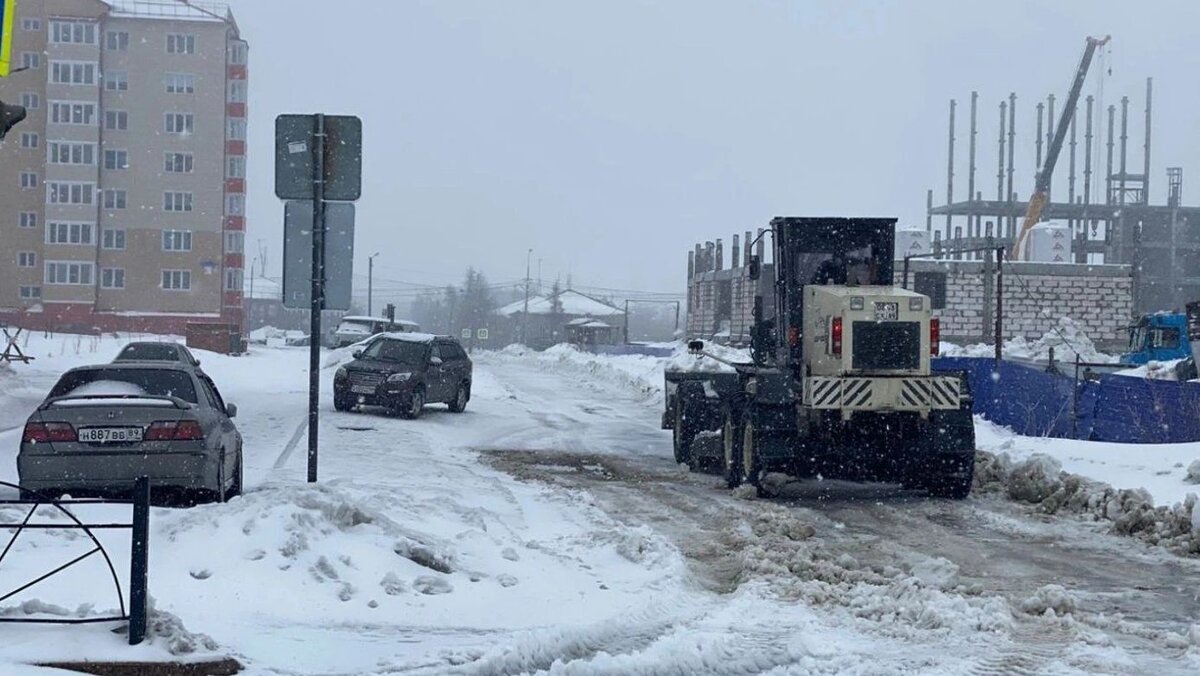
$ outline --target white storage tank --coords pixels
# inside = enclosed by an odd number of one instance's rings
[[[1026,241],[1026,255],[1023,259],[1033,262],[1049,262],[1074,263],[1072,252],[1073,241],[1071,227],[1063,222],[1048,221],[1037,225],[1032,228]]]
[[[910,229],[897,229],[895,233],[895,247],[894,260],[902,260],[907,256],[919,254],[927,254],[931,252],[930,234],[926,230]]]

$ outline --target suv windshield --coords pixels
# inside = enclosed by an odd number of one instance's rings
[[[183,371],[164,369],[95,368],[70,372],[64,375],[49,393],[48,397],[109,395],[114,396],[140,395],[176,397],[191,403],[197,403],[196,393],[191,378]]]
[[[428,347],[423,343],[385,339],[374,342],[364,351],[362,358],[367,359],[413,365],[419,365],[424,362]]]
[[[366,335],[375,332],[375,327],[370,322],[346,321],[342,321],[335,330],[339,333],[352,334],[359,334]]]
[[[183,361],[178,348],[173,345],[149,343],[131,344],[122,349],[115,360],[119,361]]]

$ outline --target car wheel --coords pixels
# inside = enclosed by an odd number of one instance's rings
[[[449,410],[454,413],[460,413],[464,411],[469,399],[469,386],[465,383],[461,383],[458,387],[453,401],[449,402]]]
[[[401,412],[402,416],[408,419],[416,419],[420,417],[425,403],[425,393],[423,388],[417,387],[412,393],[406,402],[404,402]]]
[[[341,412],[349,411],[353,407],[353,403],[351,399],[344,396],[340,396],[335,392],[334,399],[334,407],[336,411]]]
[[[226,452],[223,447],[220,452],[218,463],[217,482],[215,497],[216,501],[223,503],[227,501],[228,497],[228,493],[226,485]]]
[[[236,496],[242,495],[243,491],[243,462],[244,460],[243,453],[240,449],[238,453],[237,464],[234,471],[235,472],[230,489],[227,492],[227,499]]]
[[[722,427],[723,455],[723,473],[727,488],[734,489],[742,484],[742,440],[743,432],[740,430],[732,410],[727,410],[725,416]]]

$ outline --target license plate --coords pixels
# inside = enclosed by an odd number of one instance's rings
[[[80,442],[89,443],[132,443],[141,442],[143,437],[143,429],[139,427],[116,427],[114,428],[83,428],[78,430],[77,434]]]
[[[898,320],[898,311],[899,303],[895,302],[875,302],[875,321],[893,321]]]
[[[358,394],[374,394],[376,390],[375,387],[367,385],[355,385],[351,387],[351,392]]]

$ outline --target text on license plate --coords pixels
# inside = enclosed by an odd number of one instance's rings
[[[120,443],[141,442],[143,437],[143,429],[139,427],[114,427],[110,428],[82,428],[77,431],[79,442],[90,443]]]
[[[898,319],[898,308],[899,304],[896,302],[875,302],[875,321],[889,321]]]
[[[365,385],[355,385],[351,387],[351,392],[359,394],[375,394],[375,389],[373,386]]]

